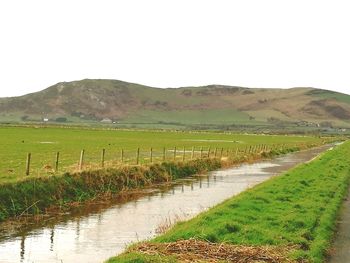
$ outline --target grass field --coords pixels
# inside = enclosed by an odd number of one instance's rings
[[[243,112],[231,109],[218,109],[214,110],[181,110],[169,112],[170,111],[156,111],[146,110],[141,113],[125,119],[120,123],[160,123],[160,122],[186,125],[197,124],[208,124],[208,119],[212,120],[209,124],[218,125],[226,125],[230,124],[243,125],[249,125],[266,124],[266,120],[260,122],[254,121],[249,119],[249,115]]]
[[[172,229],[151,242],[157,243],[172,242],[194,238],[217,243],[259,246],[278,246],[288,246],[294,248],[288,257],[299,262],[323,262],[335,228],[335,220],[340,206],[347,191],[350,177],[350,165],[348,159],[350,152],[350,141],[324,154],[312,162],[301,165],[280,176],[269,180],[237,196],[230,199],[189,221],[179,223]],[[162,260],[161,256],[145,256],[134,252],[110,260],[109,262],[151,262],[155,260],[159,262],[178,262],[173,258],[166,257]]]
[[[26,154],[30,152],[32,156],[31,165],[31,176],[38,176],[52,173],[54,165],[56,152],[60,152],[59,172],[75,169],[79,160],[81,150],[85,149],[85,164],[99,164],[102,148],[106,150],[105,157],[107,162],[121,160],[121,149],[124,149],[124,162],[135,163],[136,149],[140,147],[140,163],[149,161],[150,148],[153,147],[155,160],[159,159],[164,147],[168,158],[172,158],[174,147],[177,147],[179,154],[177,158],[182,158],[183,146],[186,151],[186,158],[190,157],[192,147],[195,147],[195,156],[198,156],[201,147],[205,150],[217,148],[232,149],[244,149],[252,145],[265,144],[269,146],[285,144],[286,147],[295,145],[320,144],[325,140],[319,137],[251,135],[222,133],[196,132],[185,132],[125,130],[106,130],[74,128],[32,127],[0,127],[0,141],[1,145],[0,152],[0,182],[7,182],[14,181],[25,177]]]

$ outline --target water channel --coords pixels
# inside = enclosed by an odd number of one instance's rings
[[[330,148],[330,145],[290,154],[270,160],[261,161],[251,164],[245,164],[227,169],[211,172],[205,175],[195,176],[177,181],[170,185],[161,185],[153,188],[121,195],[110,203],[102,203],[92,204],[77,208],[70,213],[42,219],[15,229],[7,224],[0,224],[0,262],[102,262],[110,257],[122,252],[130,243],[151,238],[155,236],[159,227],[177,219],[188,219],[230,197],[283,172],[303,162],[309,161],[322,152]]]

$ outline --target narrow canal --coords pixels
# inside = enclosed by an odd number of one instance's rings
[[[206,175],[196,176],[177,181],[170,185],[145,190],[140,192],[121,195],[109,204],[92,204],[78,208],[69,214],[44,219],[14,230],[12,225],[6,224],[0,224],[0,262],[102,262],[108,258],[122,252],[126,246],[133,242],[153,238],[161,228],[165,226],[171,221],[188,219],[230,197],[283,172],[299,164],[310,160],[331,146],[324,146],[317,148],[286,155],[272,160],[262,161],[252,164],[246,164],[228,169],[212,172]]]

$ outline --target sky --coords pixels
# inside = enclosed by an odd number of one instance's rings
[[[117,79],[161,88],[215,84],[251,87],[282,88],[301,87],[312,87],[334,90],[350,94],[350,36],[349,32],[350,18],[350,1],[329,0],[329,1],[317,0],[187,0],[58,0],[22,0],[2,0],[0,6],[0,97],[21,95],[41,90],[59,82],[86,79]]]

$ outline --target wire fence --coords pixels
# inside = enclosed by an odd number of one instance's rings
[[[140,147],[134,150],[126,149],[121,149],[111,150],[103,149],[92,151],[81,150],[79,155],[76,155],[76,160],[70,155],[68,159],[63,152],[55,152],[52,157],[44,161],[38,160],[40,164],[36,163],[35,155],[28,152],[25,164],[25,175],[34,175],[53,174],[67,172],[74,172],[86,170],[106,168],[117,167],[123,165],[145,165],[154,163],[169,162],[183,162],[191,160],[206,158],[229,158],[238,157],[277,150],[281,150],[292,147],[307,148],[311,145],[299,144],[290,145],[284,144],[275,144],[273,145],[261,144],[232,148],[216,147],[190,147],[156,148],[144,149]]]

